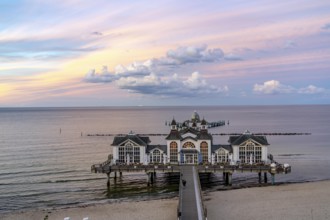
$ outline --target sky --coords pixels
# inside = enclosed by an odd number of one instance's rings
[[[322,104],[330,104],[330,0],[289,0],[285,1],[271,0],[235,0],[227,1],[205,0],[166,0],[162,1],[104,0],[85,1],[81,0],[50,1],[44,0],[0,0],[0,107],[103,106],[146,106],[261,105]]]

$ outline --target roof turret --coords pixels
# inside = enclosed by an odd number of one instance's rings
[[[191,121],[194,122],[199,122],[200,120],[199,114],[198,114],[196,110],[195,110],[191,117]]]
[[[207,123],[205,119],[203,117],[201,124],[202,125],[207,125]]]
[[[177,125],[175,119],[173,118],[171,123],[172,127],[173,125]]]

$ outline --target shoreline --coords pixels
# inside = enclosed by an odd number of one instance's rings
[[[223,219],[252,219],[256,220],[267,219],[330,219],[330,180],[323,181],[297,183],[293,183],[246,188],[242,188],[233,190],[225,190],[208,192],[204,193],[204,202],[208,211],[208,219],[217,219],[220,217]],[[169,199],[135,201],[127,201],[111,203],[84,205],[71,208],[60,208],[36,210],[7,213],[1,216],[0,220],[43,219],[48,215],[48,220],[63,220],[66,216],[72,219],[82,219],[88,216],[90,220],[98,219],[96,220],[131,219],[133,215],[135,219],[160,219],[165,220],[176,219],[176,211],[178,203],[178,197]]]

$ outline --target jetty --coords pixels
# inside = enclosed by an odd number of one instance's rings
[[[116,135],[113,140],[112,147],[112,154],[109,154],[108,159],[102,163],[91,165],[91,172],[108,174],[107,186],[110,187],[110,177],[112,173],[115,179],[119,173],[121,177],[123,172],[141,172],[147,174],[147,186],[153,185],[157,176],[156,172],[165,173],[176,173],[180,175],[178,214],[178,219],[201,220],[207,219],[207,210],[203,203],[203,200],[199,177],[200,173],[221,173],[222,175],[224,184],[229,187],[232,186],[234,175],[248,172],[257,174],[259,183],[267,183],[270,175],[272,185],[275,184],[275,174],[286,174],[291,172],[291,166],[288,164],[281,164],[275,161],[272,155],[268,153],[269,144],[265,135],[253,133],[247,130],[242,133],[235,133],[229,134],[228,144],[217,144],[213,142],[213,135],[220,135],[208,133],[210,124],[203,117],[202,121],[195,110],[190,120],[185,121],[183,126],[174,119],[169,123],[170,131],[165,138],[166,144],[151,144],[150,135],[135,134],[132,130],[128,134]],[[154,134],[157,136],[163,136],[163,134]],[[225,124],[225,122],[219,124]]]
[[[183,220],[187,219],[192,220],[194,219],[201,220],[207,219],[207,209],[204,205],[199,176],[200,173],[222,173],[224,184],[229,187],[232,186],[233,175],[241,173],[249,173],[253,172],[257,174],[259,183],[268,183],[268,176],[271,176],[271,184],[275,184],[275,174],[286,174],[291,172],[291,166],[277,163],[267,164],[255,164],[251,165],[245,164],[238,165],[222,164],[213,165],[211,164],[207,165],[161,164],[151,164],[145,165],[137,164],[113,165],[111,159],[108,160],[100,164],[94,164],[91,168],[91,172],[96,173],[103,173],[107,174],[107,187],[110,187],[110,178],[112,173],[113,178],[117,178],[118,176],[122,176],[122,173],[130,173],[135,172],[147,174],[147,185],[152,186],[156,179],[156,173],[180,173],[179,200],[177,211],[178,218]]]
[[[185,165],[187,166],[181,166],[180,181],[179,194],[178,215],[178,219],[185,220],[192,220],[194,219],[203,220],[207,219],[207,210],[204,205],[202,197],[200,182],[199,178],[198,173],[195,166]]]
[[[211,165],[184,165],[176,164],[178,165],[166,164],[156,164],[142,165],[138,164],[124,165],[111,165],[112,160],[108,160],[100,164],[95,164],[91,166],[91,172],[96,173],[100,173],[107,174],[108,178],[108,185],[109,187],[111,174],[116,178],[123,173],[144,173],[148,176],[147,180],[147,184],[149,185],[154,183],[154,178],[156,178],[156,173],[182,173],[185,169],[181,167],[193,167],[197,173],[222,173],[225,185],[232,186],[232,175],[236,173],[257,173],[259,178],[259,183],[262,183],[262,172],[264,175],[264,183],[268,183],[268,176],[271,175],[272,184],[276,183],[275,182],[275,174],[286,174],[291,173],[291,166],[284,164],[275,163],[269,164],[255,164],[251,165],[249,164],[233,165],[227,164]]]

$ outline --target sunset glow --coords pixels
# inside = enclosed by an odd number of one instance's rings
[[[0,106],[99,106],[176,105],[226,105],[259,104],[330,104],[330,1],[319,1],[295,0],[283,2],[258,0],[221,2],[215,1],[129,1],[84,1],[74,0],[57,2],[33,0],[29,1],[19,0],[10,1],[5,0],[0,2],[0,64]]]

